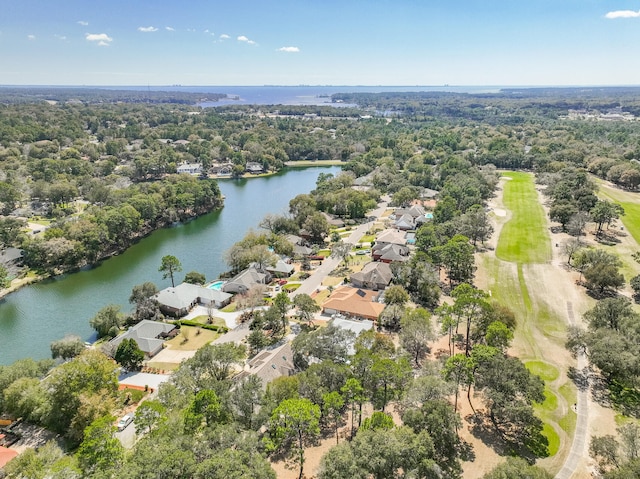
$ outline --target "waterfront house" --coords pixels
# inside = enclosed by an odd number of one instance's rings
[[[202,171],[202,163],[187,163],[185,162],[177,167],[177,173],[180,174],[201,175]]]
[[[328,315],[339,314],[358,319],[369,319],[375,322],[384,309],[384,304],[377,302],[378,296],[378,292],[360,288],[345,286],[335,290],[327,300],[322,304],[323,313]]]
[[[265,270],[270,273],[277,278],[285,278],[291,276],[294,270],[294,266],[285,258],[280,258],[275,264],[274,266],[266,266]]]
[[[255,285],[260,284],[267,284],[272,280],[272,275],[268,272],[263,272],[253,267],[249,267],[224,284],[222,287],[222,291],[228,293],[245,293]]]
[[[355,273],[350,276],[350,281],[355,287],[364,288],[368,288],[374,290],[380,290],[386,288],[391,281],[393,275],[389,264],[382,262],[371,262],[366,264],[360,272]]]
[[[188,283],[182,283],[177,286],[164,289],[155,295],[155,299],[158,301],[161,311],[165,314],[176,317],[181,317],[186,315],[197,303],[205,306],[212,305],[218,308],[224,307],[230,302],[232,295],[222,291]]]
[[[147,320],[143,320],[138,323],[122,334],[110,341],[115,350],[124,339],[134,339],[139,347],[145,354],[149,358],[153,357],[162,349],[165,339],[175,336],[178,331],[173,324]]]
[[[264,172],[264,168],[262,164],[261,163],[253,162],[247,162],[245,167],[245,171],[248,173],[255,174],[259,174]]]

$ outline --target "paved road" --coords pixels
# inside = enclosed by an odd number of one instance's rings
[[[310,295],[315,291],[320,289],[323,279],[340,264],[343,259],[327,257],[311,276],[302,282],[300,287],[291,294],[291,298],[303,293]],[[368,222],[358,226],[344,241],[354,244],[358,243],[360,239],[365,235],[370,228],[373,222]],[[368,214],[368,216],[373,217],[380,218],[387,207],[387,203],[383,202],[378,204],[378,208]]]
[[[584,381],[578,384],[578,390],[576,407],[577,419],[576,428],[571,449],[562,468],[555,477],[555,479],[568,479],[572,477],[581,461],[588,455],[587,446],[588,429],[589,373],[589,368],[588,359],[582,351],[577,358],[577,370],[581,374]],[[575,319],[573,313],[572,305],[569,301],[567,304],[567,316],[571,325],[575,325]]]

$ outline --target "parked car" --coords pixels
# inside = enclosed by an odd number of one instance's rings
[[[119,421],[117,425],[118,432],[119,431],[123,431],[128,425],[132,423],[134,418],[133,414],[130,413],[122,417]]]

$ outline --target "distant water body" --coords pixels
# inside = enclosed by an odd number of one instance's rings
[[[118,87],[109,87],[115,89],[125,89],[149,91],[181,91],[193,93],[217,93],[226,94],[229,98],[214,102],[204,102],[199,105],[206,107],[212,107],[232,104],[251,105],[312,105],[349,106],[344,104],[331,103],[331,95],[338,93],[370,93],[393,92],[433,92],[437,91],[459,93],[495,93],[506,87],[502,86],[177,86],[158,86],[146,87],[140,86]]]

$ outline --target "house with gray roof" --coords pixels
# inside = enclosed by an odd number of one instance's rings
[[[140,348],[148,358],[152,357],[161,350],[165,339],[175,334],[176,329],[173,324],[147,320],[143,320],[132,327],[126,332],[111,340],[110,343],[115,349],[125,339],[134,339]]]
[[[380,261],[385,263],[400,262],[408,260],[410,251],[408,247],[404,245],[390,244],[380,245],[377,243],[372,248],[372,256],[375,261]]]
[[[294,270],[294,265],[288,262],[286,258],[280,258],[275,264],[274,266],[266,266],[265,270],[272,274],[275,277],[288,277],[292,274]]]
[[[188,283],[182,283],[175,287],[170,287],[163,290],[156,294],[155,298],[159,303],[161,311],[165,314],[177,317],[185,316],[197,303],[205,306],[212,305],[218,308],[224,307],[230,302],[232,295],[222,291]]]
[[[185,162],[178,166],[177,169],[177,174],[183,174],[198,175],[202,173],[202,163],[187,163]]]
[[[268,383],[281,376],[289,376],[295,374],[295,367],[293,361],[293,354],[290,343],[288,342],[283,345],[273,350],[264,350],[248,362],[244,370],[234,378],[238,382],[251,375],[257,376],[261,379],[263,389],[266,389]]]
[[[222,291],[228,293],[244,293],[256,284],[268,284],[271,280],[271,274],[268,272],[262,272],[254,267],[249,267],[224,284],[222,287]]]
[[[355,273],[350,276],[350,281],[355,287],[376,290],[380,290],[386,288],[392,280],[393,276],[390,265],[383,262],[371,262],[366,264],[360,272]]]

